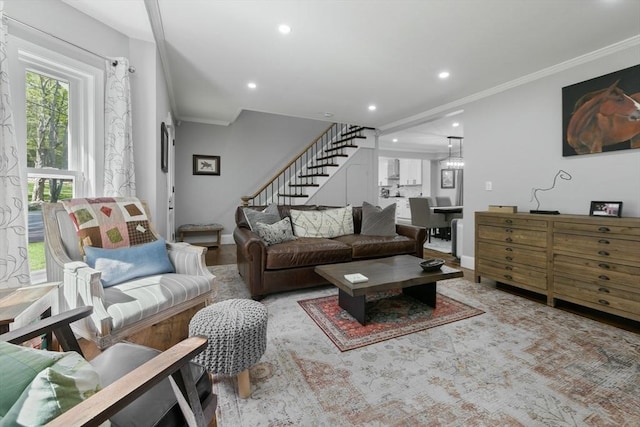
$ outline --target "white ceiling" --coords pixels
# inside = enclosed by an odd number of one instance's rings
[[[443,106],[452,106],[458,101],[627,39],[640,36],[640,0],[231,0],[62,0],[134,39],[153,40],[150,22],[164,31],[164,40],[157,43],[165,60],[174,112],[178,119],[208,123],[225,124],[232,122],[243,109],[316,119],[353,123],[380,128],[383,132],[382,143],[387,144],[393,136],[402,140],[393,147],[405,149],[427,145],[435,141],[446,147],[446,135],[462,135],[462,127],[450,128],[452,120],[462,123],[463,114],[440,120],[447,112]],[[407,124],[426,120],[431,121],[406,133],[395,132]],[[276,30],[284,22],[293,28],[286,37]],[[438,79],[438,73],[445,70],[452,74],[447,80]],[[246,87],[250,80],[258,85],[254,91]],[[374,112],[367,109],[370,103],[378,106]]]

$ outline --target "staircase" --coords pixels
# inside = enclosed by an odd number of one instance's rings
[[[346,161],[358,149],[357,140],[367,139],[363,132],[374,128],[338,123],[333,123],[319,136],[257,191],[253,195],[241,197],[243,206],[261,206],[273,203],[290,205],[305,204],[306,200],[318,191],[321,187]]]

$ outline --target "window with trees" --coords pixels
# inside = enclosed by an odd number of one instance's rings
[[[26,168],[27,189],[25,196],[29,222],[29,260],[32,284],[45,280],[44,234],[41,209],[43,203],[56,201],[67,198],[91,196],[96,194],[96,170],[101,159],[102,137],[98,138],[102,131],[103,102],[104,98],[102,84],[104,72],[86,62],[59,53],[53,45],[47,48],[47,40],[41,40],[36,44],[10,35],[8,53],[13,109],[17,139],[23,150],[21,154]]]
[[[69,163],[68,155],[69,151],[68,123],[69,119],[69,82],[61,80],[31,71],[27,71],[25,78],[26,93],[27,151],[27,167],[31,169],[28,178],[28,197],[31,204],[43,202],[56,202],[62,198],[70,198],[73,194],[73,178],[67,177],[62,174],[52,172],[68,171]]]

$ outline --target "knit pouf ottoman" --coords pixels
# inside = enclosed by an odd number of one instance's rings
[[[202,335],[208,337],[208,346],[204,351],[195,357],[195,361],[205,366],[210,373],[232,376],[237,376],[239,396],[246,399],[250,393],[250,387],[249,368],[259,361],[266,349],[267,311],[263,304],[249,299],[231,299],[212,304],[198,311],[191,320],[189,324],[189,336]]]

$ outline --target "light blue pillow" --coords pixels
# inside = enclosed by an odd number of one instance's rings
[[[135,278],[164,273],[174,273],[175,269],[169,259],[164,238],[157,241],[125,248],[107,249],[88,246],[84,247],[87,265],[102,272],[101,277],[103,287],[109,287]]]

